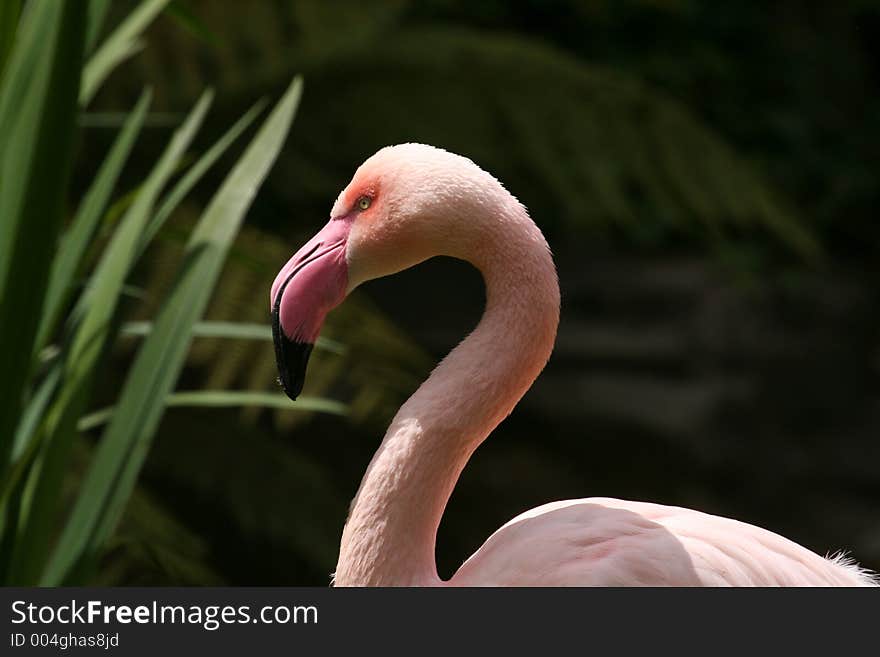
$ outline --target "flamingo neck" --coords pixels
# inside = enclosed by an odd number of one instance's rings
[[[424,383],[398,411],[365,474],[344,529],[335,578],[336,585],[373,586],[441,585],[435,562],[436,534],[445,508],[457,480],[471,454],[516,405],[546,364],[553,347],[559,316],[559,292],[555,268],[545,239],[522,207],[510,197],[490,225],[494,230],[483,230],[470,253],[461,254],[481,271],[486,287],[486,309],[476,329],[443,359]]]

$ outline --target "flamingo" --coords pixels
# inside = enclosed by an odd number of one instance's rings
[[[561,306],[557,274],[548,244],[524,207],[492,176],[469,159],[432,146],[407,144],[385,147],[364,162],[333,205],[329,222],[284,265],[271,287],[270,305],[280,384],[294,401],[303,385],[308,358],[327,313],[363,282],[404,270],[437,255],[470,261],[483,275],[487,303],[478,327],[447,355],[395,415],[361,482],[343,531],[334,580],[336,586],[876,586],[875,577],[843,556],[825,558],[764,528],[680,507],[604,498],[587,498],[549,503],[518,515],[500,528],[446,582],[438,576],[435,558],[436,533],[453,487],[472,453],[510,412],[544,368],[554,344]]]

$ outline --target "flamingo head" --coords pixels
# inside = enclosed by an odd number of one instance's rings
[[[436,255],[448,255],[467,259],[474,244],[473,217],[485,204],[485,195],[478,192],[501,188],[495,180],[468,159],[434,147],[417,144],[405,144],[384,148],[364,162],[333,205],[329,222],[290,259],[277,275],[271,289],[270,303],[275,349],[280,381],[285,393],[293,400],[301,393],[309,356],[328,312],[340,304],[349,293],[362,282],[395,273]]]

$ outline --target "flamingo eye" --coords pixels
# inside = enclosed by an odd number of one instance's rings
[[[356,203],[357,207],[361,210],[366,210],[370,207],[372,200],[369,196],[364,195],[364,196],[359,197]]]

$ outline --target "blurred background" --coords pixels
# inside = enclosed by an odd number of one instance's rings
[[[384,0],[266,0],[246,3],[176,0],[164,5],[139,38],[144,48],[122,63],[78,115],[68,195],[70,212],[85,194],[143,87],[152,87],[152,104],[95,238],[96,255],[174,131],[207,86],[215,90],[213,106],[190,149],[192,162],[261,96],[274,104],[298,73],[305,85],[288,137],[232,244],[205,312],[210,325],[266,326],[269,285],[282,264],[327,219],[332,202],[362,161],[384,145],[409,141],[429,143],[467,156],[495,175],[527,206],[554,250],[562,291],[562,318],[555,351],[545,371],[518,407],[475,454],[455,490],[439,531],[437,555],[440,576],[447,577],[499,526],[523,510],[557,499],[606,496],[684,506],[764,526],[823,554],[845,549],[868,568],[880,569],[880,231],[875,217],[880,194],[880,6],[870,0],[817,3],[773,0],[759,4],[689,0]],[[304,411],[279,402],[271,341],[196,332],[175,389],[250,392],[228,404],[173,404],[164,411],[114,528],[91,552],[91,564],[62,580],[106,584],[328,584],[350,501],[392,415],[443,355],[477,324],[484,302],[480,275],[465,263],[437,259],[395,277],[367,284],[329,317],[325,343],[313,356],[304,393],[314,403]],[[83,412],[112,406],[141,348],[137,328],[160,312],[174,285],[190,231],[245,147],[235,143],[176,207],[126,279],[134,292],[113,312],[123,328],[108,345]],[[80,423],[65,465],[51,546],[65,546],[59,535],[102,439],[103,424]],[[110,2],[99,34],[110,34],[140,3]]]

